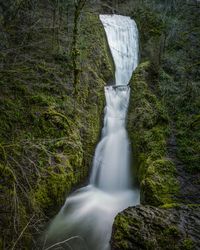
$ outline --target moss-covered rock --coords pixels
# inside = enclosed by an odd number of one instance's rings
[[[112,249],[199,249],[199,238],[196,233],[196,227],[199,231],[199,218],[194,219],[199,211],[192,208],[200,204],[199,187],[199,164],[200,160],[199,141],[199,116],[200,106],[199,69],[200,51],[197,44],[200,38],[199,27],[196,17],[200,14],[199,4],[186,1],[132,1],[128,1],[122,2],[119,8],[122,13],[133,17],[137,21],[140,37],[140,53],[142,62],[136,70],[131,81],[132,88],[128,121],[129,136],[133,147],[134,161],[134,167],[137,171],[139,181],[141,188],[141,201],[144,206],[130,208],[121,213],[116,217],[113,228],[112,243]],[[148,204],[160,207],[153,207],[149,208]],[[180,204],[189,204],[182,208]],[[197,205],[188,205],[193,203]]]
[[[131,94],[128,118],[128,129],[131,142],[132,142],[134,158],[135,158],[134,167],[136,168],[141,189],[141,201],[143,204],[160,205],[173,202],[172,197],[178,190],[178,184],[175,177],[176,173],[176,169],[173,162],[169,159],[167,159],[167,140],[170,131],[169,124],[169,118],[164,105],[154,93],[154,84],[150,79],[150,64],[147,62],[140,64],[134,73],[131,82]]]
[[[111,240],[112,250],[146,250],[155,249],[162,250],[189,249],[199,249],[199,236],[198,232],[200,223],[198,213],[199,215],[199,207],[194,208],[184,207],[177,207],[165,209],[158,208],[150,206],[139,206],[129,208],[118,214],[116,218],[115,218],[112,236]]]

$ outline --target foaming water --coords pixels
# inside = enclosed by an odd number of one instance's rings
[[[101,140],[97,146],[95,153],[93,165],[92,175],[91,173],[90,183],[105,191],[121,191],[131,187],[130,171],[129,167],[130,163],[130,147],[125,125],[126,112],[128,107],[130,88],[126,86],[124,87],[115,88],[111,87],[105,87],[106,105],[105,110],[103,131]]]
[[[109,45],[114,59],[116,71],[115,75],[116,85],[105,87],[106,104],[104,118],[104,126],[102,130],[102,137],[96,148],[90,180],[88,186],[78,190],[68,197],[63,207],[51,223],[45,235],[44,249],[97,250],[110,250],[109,242],[111,235],[113,221],[118,212],[130,206],[138,204],[140,198],[138,189],[134,187],[130,171],[130,145],[125,127],[127,110],[129,102],[130,89],[127,85],[131,77],[133,71],[136,67],[138,62],[138,34],[136,25],[134,21],[128,17],[117,15],[99,15],[105,29]]]
[[[85,187],[80,189],[67,199],[65,204],[59,213],[54,219],[51,224],[46,235],[46,246],[51,246],[57,242],[61,242],[70,239],[69,241],[60,244],[63,248],[61,249],[86,250],[110,250],[109,242],[111,235],[113,221],[118,212],[132,205],[139,203],[139,191],[136,192],[129,190],[107,193],[96,187],[91,185]],[[54,250],[58,248],[50,248]]]

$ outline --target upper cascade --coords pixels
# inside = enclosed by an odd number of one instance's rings
[[[108,42],[113,58],[115,65],[115,77],[116,85],[127,85],[129,82],[133,72],[138,64],[138,53],[139,49],[138,40],[138,33],[137,26],[134,20],[127,16],[115,15],[100,15],[100,19],[104,27],[107,36]]]

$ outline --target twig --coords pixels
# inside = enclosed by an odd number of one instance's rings
[[[35,215],[33,215],[29,221],[23,229],[15,242],[12,248],[10,249],[13,250],[14,250],[16,246],[16,245],[20,239],[27,228],[31,221]]]
[[[10,159],[14,161],[21,171],[22,174],[28,185],[30,189],[31,191],[32,189],[32,188],[26,175],[25,172],[24,172],[22,167],[20,163],[13,158],[14,157],[9,156]]]
[[[63,241],[61,241],[57,243],[56,243],[53,245],[52,245],[49,247],[43,250],[48,250],[54,248],[52,247],[59,246],[61,244],[65,243],[73,239],[76,239],[77,238],[83,241],[84,243],[84,240],[79,236],[75,236],[71,237]]]

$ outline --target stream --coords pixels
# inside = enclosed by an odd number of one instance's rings
[[[134,70],[137,66],[138,62],[138,31],[135,22],[129,17],[118,15],[100,15],[100,19],[104,27],[109,45],[115,65],[115,86],[105,86],[106,107],[104,113],[104,125],[102,131],[101,139],[96,148],[93,163],[90,179],[88,185],[79,189],[69,196],[60,211],[52,221],[45,233],[44,249],[95,250],[109,250],[110,246],[109,242],[111,235],[113,222],[116,215],[127,207],[139,204],[140,197],[139,190],[134,183],[130,167],[131,163],[131,150],[126,128],[126,118],[129,101],[130,91],[128,84]]]

